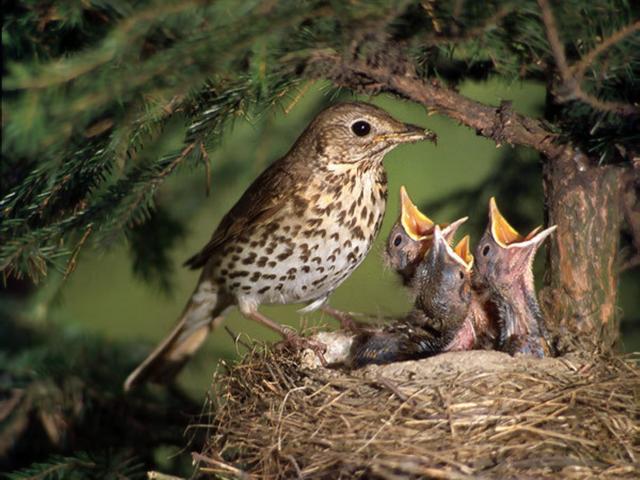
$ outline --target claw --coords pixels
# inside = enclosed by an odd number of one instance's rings
[[[292,347],[295,351],[299,352],[305,349],[309,349],[313,351],[321,362],[322,366],[326,366],[327,362],[324,355],[327,349],[326,345],[320,342],[308,339],[301,336],[294,332],[287,333],[284,341],[288,346]]]
[[[321,309],[323,312],[331,316],[340,322],[342,329],[348,331],[356,333],[360,331],[369,324],[364,322],[360,322],[356,321],[352,315],[348,313],[331,307],[325,304]]]

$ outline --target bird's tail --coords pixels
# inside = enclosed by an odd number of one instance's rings
[[[223,321],[223,313],[232,303],[226,296],[222,296],[212,288],[210,282],[205,281],[200,283],[185,308],[176,325],[170,333],[147,357],[127,378],[124,384],[124,390],[128,391],[140,385],[149,381],[156,383],[167,383],[172,380],[184,365],[201,345],[209,333]]]

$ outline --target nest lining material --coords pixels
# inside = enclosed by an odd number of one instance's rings
[[[255,349],[238,364],[216,374],[209,434],[198,468],[201,473],[228,478],[369,478],[392,479],[419,478],[638,478],[640,474],[640,373],[637,357],[601,356],[597,358],[582,356],[540,359],[510,356],[496,351],[451,352],[426,359],[365,368],[350,372],[309,364],[289,352],[265,347]]]

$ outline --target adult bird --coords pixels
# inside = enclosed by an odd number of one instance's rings
[[[364,103],[341,103],[329,107],[317,115],[286,155],[273,163],[256,179],[218,225],[209,243],[185,263],[192,269],[202,269],[199,281],[175,327],[166,338],[125,380],[125,391],[145,381],[169,381],[197,349],[228,308],[236,305],[244,316],[278,332],[293,346],[310,346],[318,351],[319,346],[303,339],[294,332],[259,312],[259,306],[265,304],[308,303],[305,312],[320,308],[331,294],[365,258],[380,228],[386,204],[387,180],[382,161],[385,154],[400,144],[435,138],[435,134],[423,128],[400,122],[378,107]]]

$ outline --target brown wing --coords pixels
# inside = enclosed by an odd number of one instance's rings
[[[309,178],[300,176],[299,167],[282,159],[275,162],[256,179],[232,208],[223,218],[213,234],[211,239],[200,252],[187,260],[184,265],[192,269],[202,268],[214,252],[224,247],[227,243],[236,239],[252,225],[263,223],[283,208],[288,198],[293,194],[297,183],[294,178]]]

